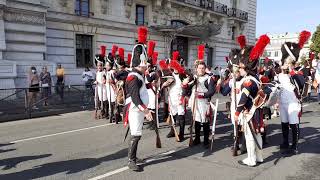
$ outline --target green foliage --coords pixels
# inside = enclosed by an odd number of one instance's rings
[[[316,54],[320,52],[320,25],[318,25],[316,31],[313,33],[311,41],[312,41],[312,43],[310,47],[311,51],[315,52]]]

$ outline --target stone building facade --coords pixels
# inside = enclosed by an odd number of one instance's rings
[[[280,62],[282,56],[281,49],[282,44],[283,44],[286,42],[298,42],[299,40],[299,34],[301,34],[297,32],[295,33],[287,33],[272,34],[268,35],[270,38],[270,43],[266,48],[263,57],[267,57],[278,62]],[[311,41],[311,37],[308,42],[305,44],[303,48],[300,52],[300,58],[304,56],[308,57],[309,56]]]
[[[159,59],[170,57],[172,50],[179,50],[186,61],[186,66],[191,67],[197,54],[197,44],[206,43],[206,62],[212,66],[225,66],[225,58],[232,47],[238,47],[234,39],[240,34],[246,34],[249,44],[255,43],[256,19],[256,0],[144,0],[0,0],[0,88],[26,87],[26,77],[30,66],[36,66],[39,71],[43,65],[47,66],[53,77],[57,63],[61,63],[66,73],[66,84],[81,84],[81,74],[86,66],[93,66],[94,56],[99,50],[100,45],[106,45],[109,53],[113,43],[125,49],[125,56],[130,52],[137,39],[136,29],[141,23],[149,28],[149,35],[148,39],[157,41],[157,45],[155,50],[159,52]]]

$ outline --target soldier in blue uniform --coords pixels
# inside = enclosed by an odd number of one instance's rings
[[[136,156],[137,152],[138,143],[141,138],[142,134],[142,129],[143,123],[145,116],[150,122],[152,119],[152,114],[147,107],[149,100],[145,80],[144,74],[147,69],[147,59],[145,46],[147,33],[147,29],[144,27],[140,27],[138,30],[138,44],[134,46],[133,51],[132,58],[130,66],[132,70],[128,75],[126,82],[125,88],[126,96],[126,104],[124,110],[124,123],[125,127],[129,122],[131,136],[128,153],[128,166],[130,170],[137,171],[142,171],[141,167],[137,165],[137,161],[139,161]]]
[[[258,94],[259,89],[261,84],[257,75],[258,58],[262,55],[263,51],[266,46],[270,41],[269,37],[265,35],[262,35],[254,47],[250,46],[247,46],[241,49],[239,60],[239,71],[241,76],[243,76],[243,80],[241,86],[240,99],[236,109],[235,116],[235,123],[238,123],[239,117],[241,115],[242,123],[246,140],[246,145],[248,157],[241,161],[239,161],[239,164],[253,167],[257,165],[257,163],[263,163],[262,150],[262,143],[261,132],[263,132],[263,121],[260,117],[261,111],[257,110],[254,104],[254,100]]]

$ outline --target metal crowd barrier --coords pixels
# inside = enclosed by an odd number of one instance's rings
[[[35,117],[50,115],[56,113],[56,114],[60,113],[78,111],[86,109],[92,109],[94,106],[94,85],[62,85],[58,86],[53,86],[49,87],[51,92],[47,98],[45,98],[42,94],[45,87],[39,87],[40,89],[34,102],[30,103],[29,90],[31,88],[14,88],[0,89],[0,121],[6,121],[18,119],[25,119]],[[57,91],[63,92],[63,99],[60,98],[60,93]],[[48,104],[46,107],[44,103],[46,99]]]

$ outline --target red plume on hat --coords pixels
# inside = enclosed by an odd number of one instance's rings
[[[148,47],[147,53],[148,57],[152,57],[153,55],[156,44],[156,42],[154,41],[150,41],[149,40],[148,45],[147,49]]]
[[[172,59],[170,60],[176,60],[177,62],[179,55],[179,51],[174,51],[172,54]]]
[[[130,65],[131,64],[132,54],[130,53],[128,53],[127,58],[127,64]]]
[[[250,61],[254,61],[258,59],[263,53],[265,48],[270,42],[270,38],[266,35],[262,35],[258,40],[255,46],[253,47],[251,52],[249,58]]]
[[[299,36],[299,42],[298,43],[300,48],[302,49],[304,45],[308,40],[310,38],[311,34],[309,31],[304,30],[304,31],[301,32]]]
[[[155,65],[157,64],[158,54],[157,50],[156,52],[155,50],[154,53],[152,55],[152,64]]]
[[[100,53],[102,57],[103,55],[103,58],[106,54],[106,46],[102,45],[101,47],[100,45]]]
[[[206,46],[202,44],[198,46],[198,60],[199,60],[203,61],[204,59],[205,47]]]
[[[177,71],[178,71],[179,74],[184,74],[185,70],[184,69],[179,63],[177,60],[171,60],[169,64],[169,67]]]
[[[147,38],[148,29],[146,27],[142,26],[141,25],[138,29],[138,43],[141,43],[146,44]]]
[[[242,49],[246,46],[246,37],[243,35],[241,35],[237,37],[237,41],[240,46],[241,50]]]
[[[114,45],[112,47],[111,53],[114,58],[118,49],[118,46]]]
[[[121,60],[124,60],[124,48],[118,48],[118,52]]]
[[[160,60],[159,63],[159,67],[163,70],[164,69],[168,69],[168,63],[167,65],[166,60]]]

